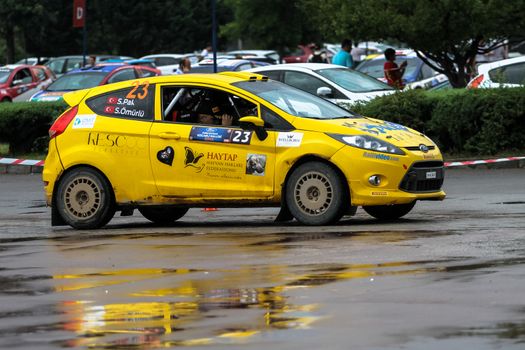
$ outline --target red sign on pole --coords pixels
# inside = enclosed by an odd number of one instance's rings
[[[73,0],[73,27],[78,28],[84,27],[85,23],[86,11],[85,0]]]

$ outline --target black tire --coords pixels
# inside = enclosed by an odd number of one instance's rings
[[[287,182],[285,196],[287,205],[292,215],[300,222],[307,225],[324,225],[336,222],[342,217],[349,205],[347,190],[343,183],[343,178],[335,169],[324,163],[314,161],[303,164],[296,168],[290,176]]]
[[[185,215],[190,208],[185,208],[166,206],[144,206],[138,208],[141,214],[147,219],[157,224],[171,224],[179,219]]]
[[[394,220],[400,218],[408,213],[412,210],[416,203],[416,201],[406,204],[389,205],[371,206],[363,206],[363,209],[370,215],[380,220]]]
[[[103,226],[111,220],[115,213],[115,208],[112,189],[107,180],[97,171],[91,168],[83,167],[79,167],[69,172],[63,176],[58,185],[55,202],[58,213],[67,224],[77,229],[95,229]]]

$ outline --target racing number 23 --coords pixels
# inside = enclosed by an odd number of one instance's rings
[[[244,144],[250,144],[250,143],[252,132],[250,131],[234,130],[232,134],[231,142],[233,143]]]
[[[147,96],[148,92],[149,83],[150,82],[146,81],[141,84],[137,81],[132,82],[133,87],[134,86],[130,92],[125,97],[129,99],[133,99],[137,98],[141,100],[145,98]],[[137,89],[138,91],[140,86],[141,90],[137,92]]]

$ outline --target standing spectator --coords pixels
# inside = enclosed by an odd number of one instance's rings
[[[325,50],[321,49],[319,45],[315,45],[311,48],[313,49],[313,53],[308,57],[307,62],[312,63],[329,63]]]
[[[205,59],[209,53],[212,49],[211,45],[208,43],[206,47],[202,50],[200,56],[203,58],[201,59]]]
[[[90,55],[87,60],[85,67],[94,67],[96,63],[96,56],[92,55]]]
[[[356,42],[354,44],[354,48],[351,49],[351,54],[353,62],[353,68],[357,67],[357,66],[361,61],[361,56],[365,54],[365,50],[363,48],[359,48],[358,45],[360,43]]]
[[[397,89],[404,89],[404,84],[402,78],[403,74],[404,75],[407,64],[407,61],[405,61],[398,66],[395,62],[396,54],[394,49],[390,48],[385,50],[384,54],[386,61],[384,64],[384,75],[387,81],[388,85],[389,85]]]
[[[179,66],[175,72],[176,75],[185,74],[189,73],[191,69],[191,63],[189,59],[190,58],[184,58],[179,62]]]
[[[352,41],[349,39],[344,39],[342,42],[341,46],[341,50],[334,56],[332,60],[332,64],[340,65],[345,67],[352,68],[353,66],[353,62],[352,57],[350,53],[352,46]]]

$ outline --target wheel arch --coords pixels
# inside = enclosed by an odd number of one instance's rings
[[[348,183],[348,181],[345,175],[338,166],[326,159],[319,156],[313,154],[309,154],[302,157],[297,160],[290,168],[287,173],[284,181],[282,185],[281,200],[281,206],[286,206],[286,189],[289,179],[294,170],[303,164],[310,162],[320,162],[325,164],[329,166],[336,171],[343,181],[342,185],[346,192],[345,194],[349,201],[347,206],[351,206],[351,192]]]

